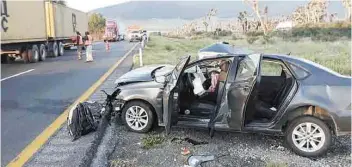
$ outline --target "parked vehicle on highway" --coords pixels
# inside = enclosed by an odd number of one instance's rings
[[[143,33],[142,35],[141,31],[133,31],[129,33],[129,41],[132,42],[136,40],[139,41],[143,40],[142,39]]]
[[[125,34],[124,33],[120,33],[119,36],[119,40],[121,41],[125,40]]]
[[[115,105],[117,111],[122,113],[122,117],[127,127],[133,132],[148,132],[156,121],[160,126],[164,126],[168,134],[172,125],[209,128],[211,136],[217,130],[227,130],[245,132],[266,133],[284,135],[286,141],[295,153],[309,157],[319,156],[327,152],[332,140],[332,135],[340,136],[351,133],[351,77],[343,76],[311,61],[285,55],[256,54],[248,55],[231,55],[204,59],[189,63],[190,56],[181,59],[175,67],[168,65],[158,65],[148,66],[133,70],[125,74],[115,81],[120,93],[115,97],[120,101]],[[217,71],[221,75],[226,74],[223,81],[212,78]],[[220,62],[227,62],[228,68],[219,67]],[[211,92],[209,87],[213,87],[215,83],[215,89]]]
[[[104,40],[112,41],[114,42],[119,40],[119,35],[120,37],[118,26],[116,21],[114,20],[107,20],[106,23],[105,31],[104,36],[103,35]]]
[[[1,50],[2,62],[10,62],[16,59],[22,59],[26,62],[34,63],[38,61],[44,61],[48,54],[54,57],[61,56],[64,54],[64,48],[74,46],[76,43],[76,31],[83,32],[88,31],[88,18],[87,13],[82,12],[57,3],[53,1],[15,1],[1,0],[2,9]]]

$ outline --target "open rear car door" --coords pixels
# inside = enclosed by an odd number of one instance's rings
[[[183,72],[186,66],[189,62],[190,60],[190,56],[184,56],[179,62],[170,74],[167,76],[163,93],[163,121],[166,129],[166,133],[168,134],[170,133],[171,125],[171,121],[172,113],[173,115],[175,109],[174,107],[175,101],[176,103],[178,98],[174,97],[175,93],[175,89],[180,79],[180,76]]]
[[[261,54],[252,54],[245,57],[238,62],[237,72],[234,80],[230,85],[227,91],[227,99],[229,110],[229,116],[227,121],[230,128],[236,130],[241,130],[243,123],[245,119],[245,114],[247,106],[250,101],[251,94],[255,96],[255,87],[260,81],[260,74],[259,70],[260,68]]]

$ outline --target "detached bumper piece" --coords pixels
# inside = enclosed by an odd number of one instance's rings
[[[71,137],[73,141],[81,137],[81,136],[97,130],[99,123],[101,119],[101,112],[100,112],[103,105],[97,102],[81,102],[83,103],[79,103],[69,111],[67,118],[67,128]]]

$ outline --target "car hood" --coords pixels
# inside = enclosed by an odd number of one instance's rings
[[[166,64],[158,64],[156,65],[151,65],[138,68],[137,68],[126,73],[116,80],[113,82],[119,86],[120,86],[133,83],[142,82],[154,81],[153,77],[152,76],[152,72],[155,71],[154,77],[165,77],[163,76],[169,73],[173,70],[174,66]]]

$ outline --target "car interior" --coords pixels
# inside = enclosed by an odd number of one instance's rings
[[[286,66],[279,60],[267,59],[264,58],[261,62],[261,69],[259,79],[256,79],[260,81],[255,83],[252,91],[248,101],[247,107],[245,113],[245,124],[254,123],[265,123],[270,122],[277,113],[281,105],[290,91],[293,85],[294,81],[292,75]]]
[[[220,58],[218,59],[208,60],[202,61],[186,68],[184,72],[181,76],[181,80],[179,84],[178,94],[179,118],[210,119],[211,114],[216,111],[216,104],[220,104],[223,93],[225,83],[232,64],[231,59]],[[261,72],[257,82],[254,84],[247,106],[245,113],[245,124],[254,123],[265,123],[270,121],[276,114],[280,106],[293,85],[293,78],[290,72],[281,61],[268,59],[263,59],[261,62]],[[241,68],[241,62],[239,62],[239,68]],[[238,68],[237,73],[241,73]]]
[[[211,113],[213,113],[216,109],[216,104],[220,102],[220,98],[222,93],[224,82],[226,81],[227,73],[230,67],[231,63],[231,59],[217,59],[211,60],[203,61],[190,67],[186,68],[181,78],[179,93],[179,102],[180,114],[189,117],[208,119]]]

